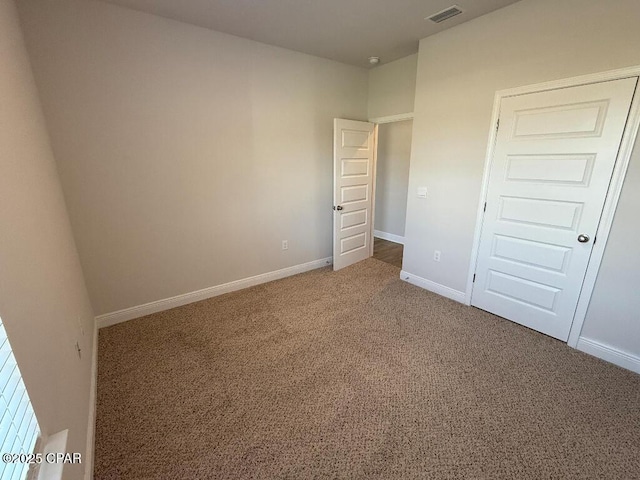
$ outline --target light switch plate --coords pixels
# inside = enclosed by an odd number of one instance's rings
[[[417,190],[417,194],[418,198],[427,198],[427,187],[418,187]]]

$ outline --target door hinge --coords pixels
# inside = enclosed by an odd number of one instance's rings
[[[496,132],[498,131],[500,123],[500,119],[498,119],[496,125]]]
[[[484,205],[483,212],[486,212],[487,204],[487,202],[485,202]]]
[[[476,274],[474,272],[472,283],[475,283],[476,278]]]
[[[593,244],[591,245],[595,245],[597,240],[597,237],[594,237]]]

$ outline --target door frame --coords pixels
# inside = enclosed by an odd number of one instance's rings
[[[371,251],[370,256],[373,256],[374,247],[375,215],[375,200],[377,181],[377,170],[378,148],[378,128],[380,124],[384,124],[400,122],[410,120],[414,121],[414,112],[408,112],[406,113],[386,116],[370,118],[367,121],[374,124],[374,166],[373,173],[372,204],[371,235]],[[413,127],[412,129],[412,135],[413,133]]]
[[[374,253],[374,245],[375,241],[374,236],[375,211],[376,195],[377,174],[378,140],[378,123],[367,120],[374,125],[373,136],[373,156],[372,179],[371,209],[370,230],[370,248],[369,257],[372,257]]]
[[[567,344],[576,349],[585,319],[609,235],[640,125],[640,83],[634,95],[617,157],[599,224],[594,239],[594,243],[579,297]],[[471,301],[483,223],[484,207],[487,197],[489,179],[497,137],[498,123],[502,99],[508,97],[578,86],[633,77],[640,77],[640,66],[631,67],[508,89],[500,90],[495,93],[489,136],[484,166],[481,191],[477,211],[476,223],[465,295],[465,305],[471,305]]]

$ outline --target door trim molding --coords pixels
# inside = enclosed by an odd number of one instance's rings
[[[372,187],[371,208],[370,231],[370,257],[373,257],[374,251],[375,220],[375,209],[377,189],[376,190],[377,182],[377,168],[378,146],[378,135],[379,127],[377,123],[371,122],[374,123],[374,132],[373,130],[374,142],[372,176]]]
[[[601,263],[633,149],[640,125],[640,95],[638,86],[634,95],[613,172],[609,190],[606,197],[601,219],[596,233],[597,241],[593,248],[586,272],[569,336],[568,345],[577,348],[588,307],[594,289],[599,268]],[[640,65],[626,68],[574,77],[497,91],[495,94],[483,174],[481,191],[477,211],[476,222],[464,303],[471,306],[473,279],[477,265],[479,247],[483,220],[484,206],[487,197],[489,177],[497,136],[497,126],[502,98],[526,94],[635,77],[640,77]]]
[[[413,112],[409,112],[407,113],[399,114],[379,117],[371,118],[368,120],[370,123],[381,124],[391,123],[409,120],[411,120],[415,117]]]
[[[371,257],[374,253],[374,237],[380,238],[403,244],[404,246],[404,237],[402,237],[375,230],[375,209],[376,197],[377,175],[378,145],[379,137],[379,125],[400,122],[414,119],[414,112],[410,112],[406,113],[373,118],[368,120],[369,122],[374,124],[374,142],[375,146],[374,151],[374,161],[372,197],[372,221],[371,250]]]
[[[85,465],[84,480],[92,480],[95,461],[95,444],[97,397],[97,379],[98,337],[98,325],[94,318],[92,346],[91,377],[89,400],[89,414],[87,431],[86,450],[84,461]]]

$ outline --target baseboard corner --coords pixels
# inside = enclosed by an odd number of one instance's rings
[[[401,279],[409,283],[432,292],[458,302],[466,305],[466,296],[465,292],[462,292],[424,278],[418,276],[402,270],[400,274]]]
[[[640,357],[620,350],[612,346],[584,337],[580,337],[575,348],[583,352],[601,359],[636,373],[640,374]]]
[[[394,234],[389,233],[378,230],[374,230],[374,237],[400,244],[404,245],[405,243],[405,237]]]

